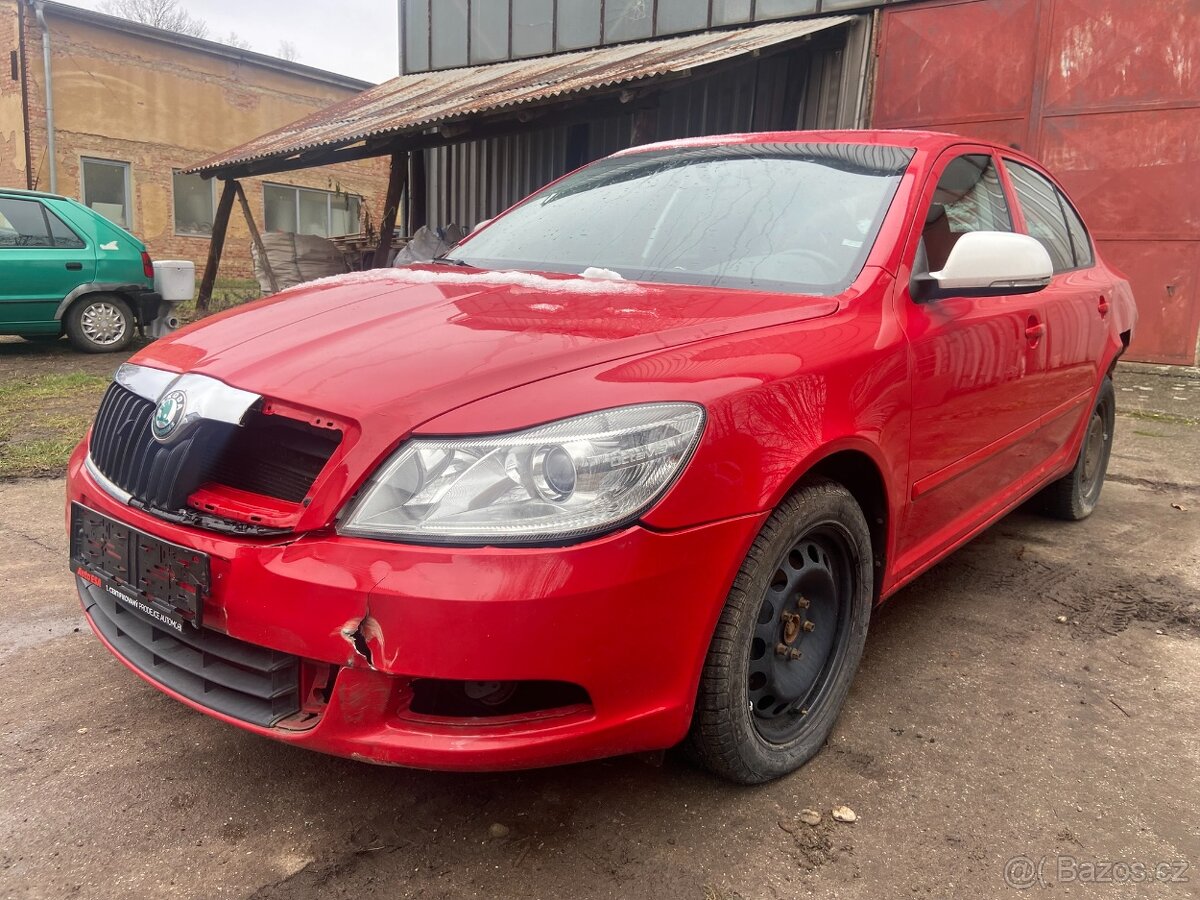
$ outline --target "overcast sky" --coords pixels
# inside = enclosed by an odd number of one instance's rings
[[[183,0],[181,5],[193,15],[208,22],[210,39],[221,40],[232,31],[251,44],[250,49],[272,55],[277,54],[280,41],[289,41],[297,50],[297,62],[372,82],[381,82],[396,76],[398,68],[397,0],[340,0],[336,4],[323,0]],[[100,11],[102,0],[64,0],[73,5]]]

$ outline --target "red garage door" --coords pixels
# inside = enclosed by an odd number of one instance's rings
[[[1039,157],[1060,178],[1082,210],[1106,258],[1130,276],[1142,319],[1129,357],[1145,361],[1195,365],[1200,327],[1200,0],[973,0],[901,6],[884,11],[879,41],[873,121],[876,127],[936,128],[1014,144]]]

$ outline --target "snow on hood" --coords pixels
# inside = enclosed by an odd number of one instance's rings
[[[567,276],[552,278],[526,272],[481,270],[466,272],[410,268],[389,268],[356,272],[323,278],[301,284],[288,290],[306,290],[369,284],[422,284],[471,286],[514,286],[549,293],[587,294],[591,295],[640,293],[643,289],[636,284],[624,281],[619,274],[606,270],[590,269],[581,276]]]

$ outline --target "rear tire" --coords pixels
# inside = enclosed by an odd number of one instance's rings
[[[692,757],[710,771],[736,783],[753,784],[772,780],[799,768],[822,748],[842,707],[861,658],[873,601],[873,566],[870,533],[861,509],[842,484],[816,479],[804,485],[782,503],[763,526],[735,580],[713,636],[701,677],[693,721],[685,746]]]
[[[128,348],[133,340],[136,324],[133,313],[127,302],[118,296],[107,294],[90,294],[73,304],[65,316],[65,331],[73,346],[80,351],[91,353],[117,352]]]
[[[1115,394],[1111,378],[1106,377],[1101,386],[1095,406],[1090,417],[1076,464],[1070,473],[1046,487],[1037,497],[1038,508],[1046,515],[1068,521],[1077,521],[1087,518],[1094,510],[1100,497],[1111,452],[1115,422]]]

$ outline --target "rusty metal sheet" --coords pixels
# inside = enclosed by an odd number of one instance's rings
[[[1056,0],[1049,25],[1050,47],[1046,70],[1045,107],[1047,113],[1066,113],[1103,106],[1128,108],[1143,105],[1162,105],[1181,102],[1195,104],[1200,95],[1200,0],[1156,0],[1152,5],[1140,0]]]
[[[1036,0],[989,0],[955,5],[919,5],[886,12],[883,21],[874,113],[875,127],[943,127],[943,123],[967,123],[978,120],[1022,119],[1027,116],[1035,62],[1033,35],[1036,28]]]
[[[688,72],[794,40],[851,21],[853,16],[831,16],[600,48],[531,59],[402,76],[209,159],[187,171],[204,174],[269,158],[286,158],[310,149],[347,147],[376,136],[422,131],[428,128],[593,91],[634,86],[656,78]]]
[[[1044,118],[1040,157],[1062,182],[1084,214],[1091,229],[1101,240],[1200,240],[1200,191],[1195,188],[1196,175],[1200,170],[1200,106],[1189,109],[1119,111]]]
[[[1140,319],[1129,353],[1131,359],[1192,366],[1197,352],[1197,332],[1200,327],[1200,243],[1163,241],[1102,241],[1097,244],[1102,255],[1130,280],[1137,303]]]

